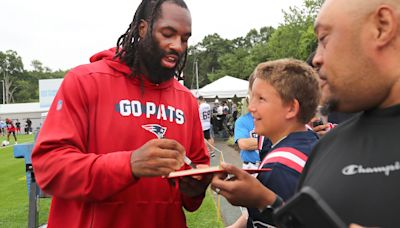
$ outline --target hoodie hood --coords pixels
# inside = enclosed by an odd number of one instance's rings
[[[119,72],[125,76],[127,76],[131,74],[131,69],[118,58],[114,58],[114,57],[116,53],[116,49],[115,47],[107,50],[102,51],[94,55],[90,58],[90,62],[92,63],[100,61],[102,61],[115,71]],[[167,81],[163,82],[159,84],[155,84],[149,81],[146,76],[142,75],[141,76],[133,78],[133,81],[136,85],[136,83],[140,83],[140,79],[138,78],[142,78],[144,87],[154,87],[158,89],[162,89],[171,86],[176,79],[174,77]]]
[[[92,63],[103,60],[109,66],[114,70],[120,72],[126,76],[132,73],[129,67],[121,62],[119,58],[114,59],[114,57],[116,53],[116,49],[115,47],[107,50],[102,51],[94,55],[90,58],[90,62]]]

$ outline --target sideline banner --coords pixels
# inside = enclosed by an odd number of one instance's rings
[[[49,79],[39,80],[39,94],[40,108],[49,108],[52,103],[55,96],[63,80],[62,78],[60,79]]]

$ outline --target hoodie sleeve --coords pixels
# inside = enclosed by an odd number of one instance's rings
[[[90,121],[88,111],[88,98],[85,93],[82,83],[73,72],[69,72],[66,76],[53,102],[39,135],[32,154],[32,161],[36,179],[39,185],[45,192],[61,198],[69,199],[92,200],[102,200],[107,198],[127,187],[136,181],[131,175],[130,158],[132,151],[119,151],[106,154],[97,154],[87,149],[89,135],[88,132]]]

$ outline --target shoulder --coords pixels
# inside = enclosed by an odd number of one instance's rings
[[[272,164],[280,164],[287,167],[292,169],[299,173],[302,173],[304,167],[308,159],[308,155],[297,149],[293,147],[280,147],[274,149],[266,155],[262,162],[262,166],[264,167],[265,165]]]
[[[358,124],[358,120],[360,119],[361,113],[355,115],[349,119],[338,125],[330,130],[328,134],[325,135],[319,140],[318,145],[323,145],[332,143],[337,140],[340,139],[346,139],[348,138],[344,136],[348,134],[353,134],[354,129],[353,127]]]
[[[311,152],[313,147],[318,140],[317,136],[312,132],[307,131],[303,132],[298,132],[290,134],[290,135],[277,145],[277,147],[267,154],[263,161],[263,164],[272,163],[279,163],[292,169],[300,173],[302,172],[305,165]]]
[[[114,76],[124,76],[120,73],[119,73],[109,66],[105,61],[97,61],[92,63],[80,65],[72,69],[68,72],[68,74],[72,74],[78,77],[97,76],[103,75]]]
[[[185,94],[185,95],[190,96],[191,99],[196,99],[190,90],[175,79],[170,79],[173,80],[173,88],[178,91]]]
[[[182,97],[183,98],[187,101],[189,101],[193,108],[197,108],[199,107],[198,102],[196,98],[188,88],[187,88],[178,81],[176,79],[172,79],[173,81],[172,88],[177,92],[178,96]]]
[[[238,125],[243,124],[246,120],[246,119],[244,115],[240,116],[235,122],[235,125]]]
[[[251,112],[250,114],[249,112],[245,114],[240,116],[237,120],[239,120],[239,119],[243,121],[253,120],[253,118],[251,114]]]

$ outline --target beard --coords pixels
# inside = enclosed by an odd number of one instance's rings
[[[334,98],[330,98],[324,103],[321,109],[322,116],[323,115],[328,115],[329,113],[338,111],[338,105],[339,101],[338,100]]]
[[[169,80],[176,75],[176,70],[180,63],[183,56],[177,53],[177,52],[172,50],[168,52],[163,51],[159,46],[159,44],[150,36],[148,36],[139,43],[138,50],[139,58],[141,58],[144,65],[144,69],[146,69],[147,73],[146,78],[153,83],[158,84]],[[176,66],[173,68],[166,68],[161,65],[161,60],[164,56],[169,54],[172,54],[178,56],[178,60]],[[142,67],[141,71],[143,71],[143,65]]]

